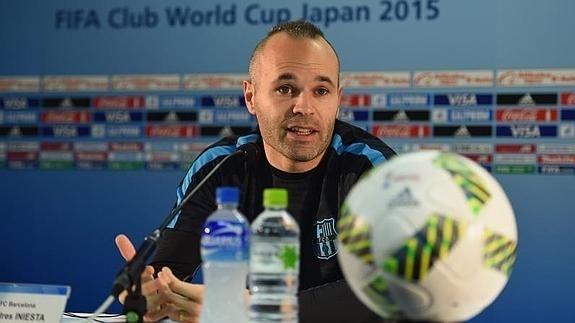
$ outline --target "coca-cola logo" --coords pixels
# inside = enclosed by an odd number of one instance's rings
[[[116,98],[103,98],[97,99],[96,104],[94,104],[98,107],[124,107],[128,106],[129,99],[124,97],[120,97]]]
[[[410,135],[410,127],[408,126],[380,126],[378,127],[374,127],[373,131],[374,135],[382,137],[409,137]]]
[[[137,107],[142,107],[144,104],[144,97],[97,97],[94,101],[94,106],[98,108],[116,108]]]
[[[346,106],[369,106],[371,97],[369,95],[365,94],[359,94],[357,95],[348,95],[343,97],[341,103],[341,105]]]
[[[566,164],[574,164],[575,162],[575,155],[543,155],[539,156],[539,162],[542,163]]]
[[[76,160],[93,161],[106,161],[107,159],[107,153],[103,152],[78,152],[74,155]]]
[[[91,118],[90,114],[87,112],[45,112],[42,117],[43,121],[47,123],[73,123],[78,122],[82,123],[89,122]]]
[[[518,120],[535,121],[537,118],[537,110],[530,110],[524,109],[526,110],[503,110],[500,115],[500,119],[504,121],[514,121]]]
[[[74,113],[72,112],[48,112],[43,114],[43,121],[49,123],[57,122],[60,123],[73,123],[74,121]]]
[[[143,148],[143,144],[141,143],[110,143],[110,150],[115,151],[141,151]]]
[[[563,96],[563,105],[575,105],[575,93],[564,93]]]
[[[557,109],[540,109],[526,108],[524,109],[505,109],[497,111],[497,120],[502,121],[552,121],[557,120]]]
[[[179,127],[151,127],[149,128],[148,129],[148,135],[151,136],[172,137],[178,137],[180,133],[180,131]]]
[[[183,127],[185,126],[149,126],[147,129],[147,135],[150,137],[190,137],[195,135],[195,128],[191,126]]]

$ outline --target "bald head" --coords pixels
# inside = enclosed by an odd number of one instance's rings
[[[338,75],[337,81],[339,84],[339,58],[336,51],[326,38],[321,30],[310,22],[301,20],[297,21],[282,22],[274,26],[269,32],[265,38],[264,38],[257,44],[252,53],[249,64],[249,76],[252,83],[256,83],[258,73],[260,69],[260,63],[258,58],[263,51],[270,39],[274,38],[278,35],[285,34],[291,38],[304,40],[306,39],[315,41],[319,43],[324,43],[329,47],[336,59]]]

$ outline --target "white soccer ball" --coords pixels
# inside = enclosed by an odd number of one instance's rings
[[[460,155],[435,151],[421,151],[401,155],[376,167],[362,177],[351,190],[342,207],[342,215],[337,225],[340,246],[338,256],[345,277],[357,297],[373,311],[386,318],[403,318],[434,321],[466,321],[478,314],[495,300],[506,284],[516,258],[517,232],[514,213],[505,193],[495,179],[480,165]]]

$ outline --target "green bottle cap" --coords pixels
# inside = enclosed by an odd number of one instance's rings
[[[264,189],[263,196],[263,202],[264,208],[274,207],[277,208],[286,208],[288,200],[288,193],[286,189],[276,188],[268,188]]]

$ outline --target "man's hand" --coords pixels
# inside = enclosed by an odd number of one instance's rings
[[[148,310],[144,318],[147,321],[158,321],[167,316],[173,321],[191,323],[199,323],[200,315],[204,292],[204,286],[200,284],[193,284],[182,281],[175,276],[168,267],[164,267],[157,275],[154,279],[154,268],[147,265],[141,277],[142,281],[142,294],[146,297]],[[136,252],[134,246],[126,235],[122,234],[115,237],[115,242],[122,257],[127,261],[133,258]],[[123,292],[119,297],[121,302],[123,303],[127,293]]]
[[[204,292],[204,285],[193,284],[182,281],[175,277],[168,267],[163,267],[161,272],[158,273],[158,279],[161,279],[163,283],[168,283],[169,288],[162,288],[159,292],[162,296],[161,298],[166,300],[169,305],[168,315],[171,320],[179,322],[194,323],[198,323],[200,320],[200,314]]]
[[[161,278],[155,279],[154,276],[154,268],[148,265],[145,268],[141,276],[142,288],[142,294],[146,297],[147,305],[147,312],[144,319],[148,321],[156,321],[167,316],[170,308],[166,303],[166,299],[163,297],[164,293],[160,293],[161,290],[169,289],[168,282]],[[127,236],[123,234],[119,234],[115,239],[115,242],[118,249],[123,258],[127,261],[131,260],[134,256],[136,252],[134,246]],[[119,295],[119,301],[123,304],[127,294],[126,290]]]

